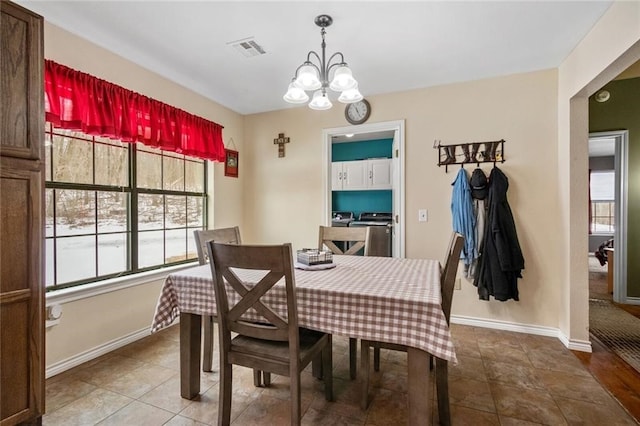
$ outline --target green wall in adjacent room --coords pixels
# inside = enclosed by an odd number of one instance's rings
[[[589,132],[597,132],[620,130],[628,130],[629,139],[628,172],[627,248],[627,297],[640,297],[640,264],[637,260],[640,253],[640,207],[640,77],[631,79],[619,80],[608,83],[603,89],[609,91],[611,95],[609,101],[601,103],[597,102],[591,97],[589,101]]]
[[[332,143],[332,161],[347,161],[362,160],[370,158],[392,158],[392,153],[393,139],[380,139],[376,140],[372,140],[352,142],[336,143]]]
[[[334,211],[346,211],[353,212],[357,220],[361,212],[393,212],[392,199],[392,190],[367,190],[365,191],[332,191],[332,207]]]

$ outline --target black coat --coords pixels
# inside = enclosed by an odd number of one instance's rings
[[[524,267],[524,260],[519,243],[512,213],[507,200],[508,179],[499,168],[494,167],[489,177],[489,187],[484,237],[480,249],[480,256],[478,262],[478,268],[474,282],[478,289],[479,299],[488,301],[490,296],[494,296],[496,300],[505,301],[510,299],[519,300],[517,279],[522,278],[521,271]]]

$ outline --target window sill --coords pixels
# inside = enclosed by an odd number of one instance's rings
[[[197,262],[187,264],[168,267],[157,270],[140,273],[78,286],[46,293],[46,306],[57,304],[62,304],[124,289],[131,287],[148,283],[159,280],[163,280],[171,273],[191,267],[196,266]]]

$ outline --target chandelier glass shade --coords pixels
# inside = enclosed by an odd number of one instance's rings
[[[332,24],[332,18],[327,15],[320,15],[315,18],[315,22],[321,29],[321,55],[311,50],[307,55],[307,60],[298,67],[283,99],[287,102],[295,104],[306,103],[309,99],[308,91],[314,91],[309,107],[315,110],[323,110],[330,109],[332,105],[327,93],[327,88],[341,93],[337,101],[344,103],[352,103],[364,99],[358,89],[358,85],[341,52],[337,52],[330,56],[327,61],[326,56],[325,28]],[[331,72],[332,76],[330,81]]]

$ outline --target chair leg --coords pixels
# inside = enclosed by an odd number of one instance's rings
[[[203,359],[202,370],[206,372],[211,372],[213,364],[214,340],[214,326],[215,318],[212,316],[204,316],[203,321],[204,334],[203,351]]]
[[[370,367],[369,362],[370,362],[369,345],[365,341],[361,340],[360,376],[361,384],[361,409],[366,410],[368,406],[368,395]]]
[[[231,403],[232,389],[232,365],[221,359],[220,374],[219,391],[218,422],[218,426],[225,426],[230,424]]]
[[[262,383],[261,381],[262,379],[260,370],[254,369],[253,372],[254,387],[260,387]]]
[[[374,369],[376,372],[380,371],[380,353],[381,349],[379,347],[375,347],[374,345]]]
[[[266,387],[270,386],[271,382],[271,373],[269,372],[264,371],[262,372],[263,378],[263,383],[265,387]]]
[[[327,401],[334,401],[333,388],[333,378],[332,355],[332,336],[328,335],[329,343],[322,351],[322,363],[323,377],[325,388],[325,397]]]
[[[322,354],[319,354],[312,362],[312,376],[317,379],[322,379],[323,375],[323,365]]]
[[[290,425],[300,425],[301,421],[301,392],[300,373],[298,370],[297,374],[291,374],[290,381],[291,405],[291,418]]]
[[[350,377],[352,380],[356,378],[357,372],[357,339],[353,338],[349,338],[349,349],[350,371]]]
[[[436,366],[436,378],[437,396],[440,424],[447,426],[451,424],[449,399],[448,386],[448,362],[439,358],[435,358]]]

